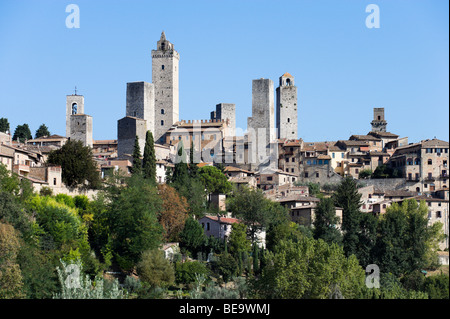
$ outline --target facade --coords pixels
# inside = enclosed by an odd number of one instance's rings
[[[297,116],[298,118],[297,103],[297,88],[294,82],[294,77],[288,73],[286,73],[279,78],[279,86],[276,91],[277,97],[277,112],[276,116],[277,130],[277,138],[296,139],[298,138],[298,123]]]
[[[420,142],[397,148],[395,152],[389,160],[387,164],[393,168],[399,170],[405,179],[407,189],[418,192],[427,193],[442,189],[448,189],[449,181],[449,172],[448,168],[449,162],[449,143],[441,140],[435,139],[430,140],[428,139]]]

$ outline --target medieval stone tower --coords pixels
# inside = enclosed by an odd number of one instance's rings
[[[235,104],[227,103],[220,103],[216,105],[216,111],[211,112],[211,119],[214,120],[229,120],[229,136],[233,136],[235,135],[236,127],[236,123]]]
[[[155,142],[162,142],[161,138],[169,130],[173,123],[179,121],[179,61],[180,57],[177,51],[175,51],[173,44],[166,39],[164,31],[162,32],[160,40],[157,43],[157,49],[152,51],[152,82],[154,86],[155,97],[154,138]]]
[[[66,135],[70,140],[81,141],[84,146],[93,146],[93,123],[92,116],[84,114],[84,96],[75,94],[65,96],[66,97]]]
[[[371,123],[373,132],[386,132],[387,122],[385,121],[384,108],[374,108],[374,117],[372,122]]]
[[[274,91],[273,80],[260,78],[262,79],[252,80],[252,117],[248,118],[247,124],[249,132],[248,136],[251,141],[252,145],[251,155],[249,160],[256,165],[258,165],[267,161],[270,154],[270,144],[276,137],[274,118]]]
[[[294,84],[294,77],[288,73],[286,73],[279,78],[279,86],[276,91],[277,99],[277,134],[278,138],[294,139],[298,139],[298,123],[297,119],[298,115],[297,108],[297,88]]]

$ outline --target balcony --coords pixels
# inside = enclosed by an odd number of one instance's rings
[[[424,179],[426,181],[435,181],[436,178],[432,176],[428,175],[429,176],[425,176]]]

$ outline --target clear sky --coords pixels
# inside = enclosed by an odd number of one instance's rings
[[[65,98],[77,86],[79,94],[85,96],[85,113],[93,116],[94,139],[117,139],[117,120],[125,116],[126,82],[151,81],[151,50],[156,48],[162,29],[180,55],[180,119],[208,119],[217,102],[236,103],[237,126],[245,130],[251,111],[252,79],[271,78],[278,87],[278,78],[287,71],[293,75],[298,88],[299,122],[298,136],[309,142],[348,139],[351,134],[367,134],[370,130],[374,107],[384,107],[388,130],[414,142],[429,138],[449,139],[449,2],[444,0],[329,0],[278,1],[272,0],[207,1],[191,0],[154,1],[86,0],[0,0],[0,117],[8,117],[12,132],[18,124],[28,123],[33,135],[40,124],[45,123],[53,134],[65,135]],[[72,3],[80,8],[80,28],[67,29],[65,8]],[[366,6],[373,3],[379,6],[380,28],[366,28]]]

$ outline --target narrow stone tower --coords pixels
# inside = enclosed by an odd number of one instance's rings
[[[374,117],[372,123],[371,121],[372,128],[372,132],[386,132],[387,123],[385,120],[384,108],[374,108]]]
[[[298,122],[297,99],[297,88],[294,84],[294,77],[288,73],[286,73],[279,78],[279,86],[276,90],[277,100],[277,113],[276,117],[277,129],[277,138],[298,139]]]
[[[273,142],[276,137],[274,118],[274,91],[273,80],[260,78],[262,79],[252,80],[252,116],[248,118],[247,124],[249,133],[248,136],[251,141],[252,145],[251,155],[249,161],[257,165],[267,162],[270,154],[270,143]]]
[[[154,136],[155,142],[162,142],[162,137],[179,118],[179,61],[180,57],[177,51],[175,51],[173,44],[166,39],[164,31],[162,32],[160,40],[157,43],[157,49],[152,51],[152,82],[154,86],[155,96],[155,102],[154,109],[155,115],[154,128]]]
[[[81,141],[84,146],[93,146],[93,120],[91,115],[84,114],[84,97],[81,95],[77,95],[75,91],[75,94],[69,95],[66,96],[66,135],[70,140],[75,141]]]

